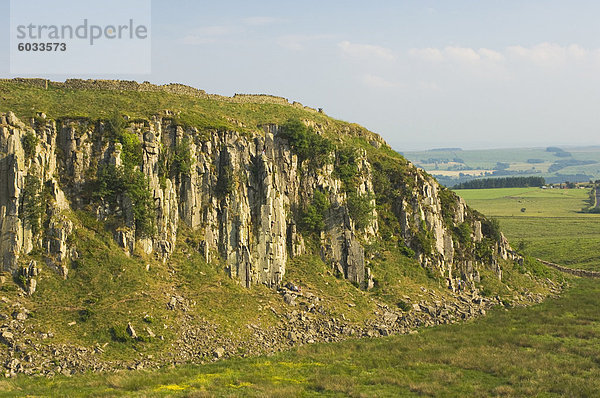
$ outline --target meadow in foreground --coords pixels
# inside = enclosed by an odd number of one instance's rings
[[[600,313],[596,310],[600,305],[600,284],[595,280],[573,278],[568,280],[570,286],[559,299],[550,299],[539,305],[508,310],[496,309],[484,318],[464,323],[421,330],[418,334],[377,339],[353,340],[340,343],[308,345],[269,357],[230,360],[199,366],[186,366],[150,372],[132,371],[113,374],[89,374],[75,377],[35,378],[19,377],[15,379],[0,381],[0,396],[112,396],[119,395],[142,396],[387,396],[419,395],[442,396],[593,396],[600,388]],[[498,197],[477,202],[464,194],[469,202],[483,212],[496,212],[515,200],[515,194],[525,198],[530,209],[549,207],[552,211],[501,218],[506,235],[535,241],[546,254],[545,259],[554,260],[562,255],[563,247],[552,244],[553,240],[538,238],[545,234],[572,244],[571,251],[578,251],[577,241],[573,239],[571,223],[575,218],[580,222],[581,228],[594,231],[599,220],[595,216],[576,213],[583,197],[573,199],[570,195],[532,191],[504,192],[493,190],[484,194]],[[519,225],[521,220],[527,220],[527,227]],[[554,218],[557,211],[563,214]]]

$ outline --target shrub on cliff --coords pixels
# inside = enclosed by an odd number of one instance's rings
[[[454,215],[456,211],[456,207],[458,200],[457,196],[450,190],[446,188],[438,189],[438,196],[440,200],[441,206],[441,210],[442,216],[446,226],[453,226],[453,221]]]
[[[120,135],[119,140],[122,145],[122,156],[121,156],[124,167],[128,170],[133,170],[137,166],[139,166],[142,162],[142,148],[141,143],[137,134],[126,132],[124,132]]]
[[[234,178],[233,169],[230,165],[224,165],[221,170],[218,176],[215,188],[215,192],[217,196],[222,198],[232,193],[235,186],[235,182]]]
[[[482,226],[482,231],[483,235],[490,238],[496,242],[500,241],[501,236],[499,220],[492,218],[490,219],[485,219],[481,220]]]
[[[173,166],[177,175],[189,175],[191,170],[192,160],[190,146],[191,148],[191,143],[189,138],[185,137],[175,145],[173,156]]]
[[[122,167],[111,166],[101,167],[98,171],[97,179],[95,185],[94,199],[97,201],[103,200],[114,208],[118,206],[123,199],[122,195],[127,196],[132,203],[132,210],[137,237],[146,237],[154,234],[154,229],[155,211],[153,198],[148,186],[148,182],[144,174],[138,170],[126,170]]]
[[[315,190],[312,202],[302,213],[300,226],[302,230],[312,233],[318,233],[325,228],[325,221],[326,214],[330,207],[330,203],[325,193],[324,193],[319,190]]]
[[[298,157],[300,162],[309,159],[321,164],[334,149],[333,143],[328,139],[317,134],[313,129],[308,127],[298,119],[291,119],[281,126],[281,132],[277,135],[287,140],[292,150]]]
[[[35,155],[35,151],[39,140],[36,134],[30,131],[25,134],[22,139],[22,144],[24,152],[26,157],[30,159]]]
[[[348,196],[347,201],[348,211],[350,216],[355,222],[357,228],[362,229],[368,226],[373,220],[373,211],[374,207],[372,203],[373,195],[369,194],[359,195],[352,191]]]
[[[460,244],[461,248],[464,250],[470,250],[473,245],[472,234],[473,232],[470,223],[466,221],[453,228],[454,235]]]
[[[25,178],[25,182],[22,194],[23,202],[22,212],[24,221],[30,226],[33,235],[37,235],[41,227],[41,219],[45,211],[45,207],[41,192],[41,183],[39,178],[35,174],[35,169],[33,169]]]
[[[417,231],[413,232],[413,237],[412,248],[418,253],[427,255],[432,254],[435,246],[434,238],[431,231],[423,227]]]
[[[356,191],[356,181],[358,174],[357,154],[355,149],[350,147],[341,147],[336,152],[336,160],[334,172],[334,176],[342,182],[346,192]]]
[[[113,136],[113,138],[118,139],[122,134],[126,126],[125,120],[121,114],[118,110],[114,110],[107,121],[106,126],[108,130]]]

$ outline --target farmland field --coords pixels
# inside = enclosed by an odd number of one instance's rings
[[[569,181],[584,182],[600,178],[600,147],[594,146],[587,147],[539,148],[521,148],[474,150],[463,150],[459,148],[451,148],[412,152],[404,152],[403,155],[412,162],[438,178],[439,182],[450,187],[462,182],[467,181],[482,173],[490,177],[523,176],[533,176],[544,177],[548,183],[555,183]]]
[[[20,377],[0,381],[0,396],[190,396],[358,396],[362,397],[409,396],[570,396],[596,396],[600,385],[600,283],[596,280],[564,277],[569,285],[560,298],[548,299],[543,304],[506,310],[497,308],[483,318],[462,323],[419,330],[418,334],[355,340],[338,343],[307,345],[271,356],[242,359],[232,359],[204,365],[181,366],[155,371],[134,371],[111,374],[89,374],[71,377],[58,376],[51,379]],[[527,252],[548,260],[573,266],[593,268],[600,251],[598,239],[600,218],[596,215],[577,213],[588,193],[582,190],[558,191],[532,189],[499,189],[457,192],[479,211],[498,217],[506,234],[514,241],[523,240],[529,243]]]
[[[585,206],[589,191],[582,189],[551,189],[543,190],[539,188],[505,188],[500,189],[456,190],[458,194],[466,200],[468,204],[486,215],[497,218],[500,222],[502,229],[515,248],[523,241],[524,253],[566,266],[596,270],[600,270],[600,214],[588,214],[579,212]]]

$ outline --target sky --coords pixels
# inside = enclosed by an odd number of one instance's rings
[[[600,145],[600,1],[373,1],[368,4],[364,1],[232,1],[152,0],[152,62],[150,75],[42,75],[38,76],[61,81],[71,77],[88,78],[115,78],[150,82],[158,84],[178,82],[223,95],[238,93],[266,93],[282,96],[312,107],[322,107],[327,114],[335,118],[358,123],[379,134],[398,152],[443,147],[484,148],[561,145]],[[0,77],[16,77],[9,74],[8,0],[0,0],[0,26],[5,27],[0,38]]]

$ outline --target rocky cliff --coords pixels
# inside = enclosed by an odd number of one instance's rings
[[[110,229],[122,249],[132,254],[139,250],[168,261],[183,223],[195,232],[197,247],[207,261],[223,264],[231,276],[248,287],[254,284],[281,285],[289,258],[308,252],[319,253],[332,269],[363,288],[370,288],[374,281],[364,247],[382,238],[380,224],[385,223],[386,239],[392,239],[410,256],[415,256],[423,266],[444,277],[453,289],[459,279],[472,284],[478,283],[480,267],[490,267],[502,278],[498,258],[516,257],[493,223],[468,208],[460,198],[438,185],[434,179],[392,152],[378,136],[351,125],[341,129],[304,120],[299,124],[264,124],[256,133],[240,133],[233,130],[205,130],[181,123],[167,110],[146,119],[133,119],[117,114],[116,119],[64,118],[52,120],[41,114],[24,123],[11,112],[0,114],[0,252],[3,270],[31,276],[23,256],[36,250],[43,252],[46,262],[67,278],[70,261],[78,256],[77,248],[70,241],[75,211],[91,212]],[[326,148],[315,152],[311,145]]]
[[[83,371],[165,366],[175,363],[210,361],[224,357],[266,354],[301,344],[414,332],[414,328],[449,323],[482,315],[492,306],[524,305],[558,292],[561,288],[527,261],[522,262],[500,232],[497,223],[469,208],[460,198],[400,156],[377,135],[360,126],[332,119],[323,113],[277,97],[248,95],[222,98],[180,85],[154,86],[148,83],[76,80],[62,83],[24,79],[0,81],[0,363],[5,373],[66,374]]]

